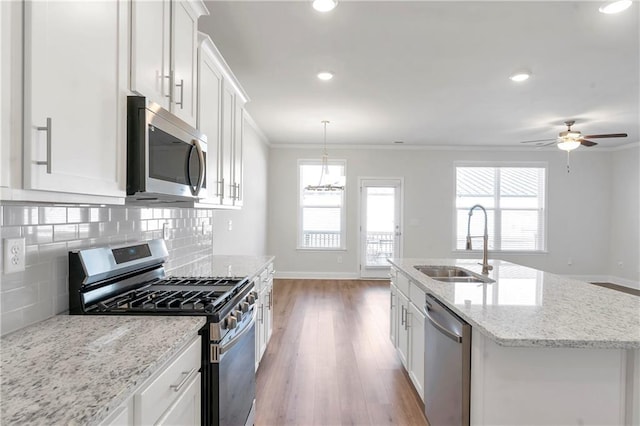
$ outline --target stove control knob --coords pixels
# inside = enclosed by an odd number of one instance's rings
[[[249,303],[247,302],[241,302],[240,305],[240,307],[243,313],[244,313],[248,312],[249,308]]]
[[[231,330],[237,327],[237,319],[233,315],[229,315],[226,319],[224,324],[227,326],[225,327]]]
[[[237,321],[241,321],[243,316],[243,314],[241,310],[235,310],[233,314],[237,319]]]
[[[251,294],[248,295],[246,299],[247,303],[251,305],[254,304],[255,304],[256,299],[252,292]]]

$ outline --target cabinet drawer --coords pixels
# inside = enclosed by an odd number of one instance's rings
[[[409,280],[406,276],[399,272],[397,274],[397,279],[394,281],[397,287],[404,295],[408,297],[409,293]]]
[[[426,295],[424,291],[415,283],[413,281],[409,281],[409,297],[412,303],[421,310],[424,308]]]
[[[195,375],[200,375],[199,369],[201,362],[201,339],[198,337],[156,377],[152,379],[147,386],[143,386],[142,390],[136,393],[134,397],[134,403],[136,415],[136,423],[145,424],[154,424],[184,391],[184,384],[193,379]]]

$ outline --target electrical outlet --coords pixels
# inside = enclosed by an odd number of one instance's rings
[[[337,256],[337,263],[340,264],[341,264],[343,260],[342,256]]]
[[[571,258],[569,258],[567,262],[567,265],[572,266],[573,262]]]
[[[23,271],[25,270],[25,238],[10,238],[4,239],[4,270],[5,274]]]
[[[232,231],[233,229],[233,224],[232,220],[228,220],[228,231]]]
[[[165,222],[164,224],[163,222],[162,233],[164,241],[169,239],[169,223]]]

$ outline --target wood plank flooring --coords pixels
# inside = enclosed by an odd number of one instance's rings
[[[286,425],[428,425],[423,413],[423,405],[396,355],[389,338],[389,281],[341,280],[279,280],[274,280],[274,316],[273,335],[261,362],[257,377],[257,395],[256,426]]]

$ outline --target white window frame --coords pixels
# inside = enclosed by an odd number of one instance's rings
[[[512,250],[492,249],[488,252],[518,255],[529,255],[544,254],[548,253],[548,189],[549,185],[548,178],[549,171],[548,162],[544,162],[494,161],[454,161],[452,175],[453,186],[452,209],[453,213],[452,230],[452,252],[457,254],[466,253],[472,253],[476,254],[483,251],[481,243],[476,242],[473,246],[473,250],[457,249],[457,209],[456,202],[457,180],[457,167],[464,167],[522,168],[544,168],[544,192],[543,197],[544,205],[542,217],[544,221],[543,228],[543,235],[544,243],[542,248],[538,250]],[[499,236],[499,229],[498,214],[494,214],[494,237]],[[499,207],[491,210],[500,211]],[[483,214],[477,212],[475,214]]]
[[[342,193],[342,197],[340,217],[340,247],[307,247],[303,245],[304,238],[303,225],[302,187],[301,186],[301,167],[304,165],[322,165],[322,161],[317,159],[299,159],[297,163],[297,194],[298,224],[297,228],[296,245],[297,250],[306,251],[319,251],[323,252],[334,251],[338,251],[343,252],[347,250],[346,239],[347,241],[346,222],[346,200],[347,186],[346,182],[347,170],[347,160],[328,159],[328,165],[335,165],[342,166],[345,179],[345,187]]]

